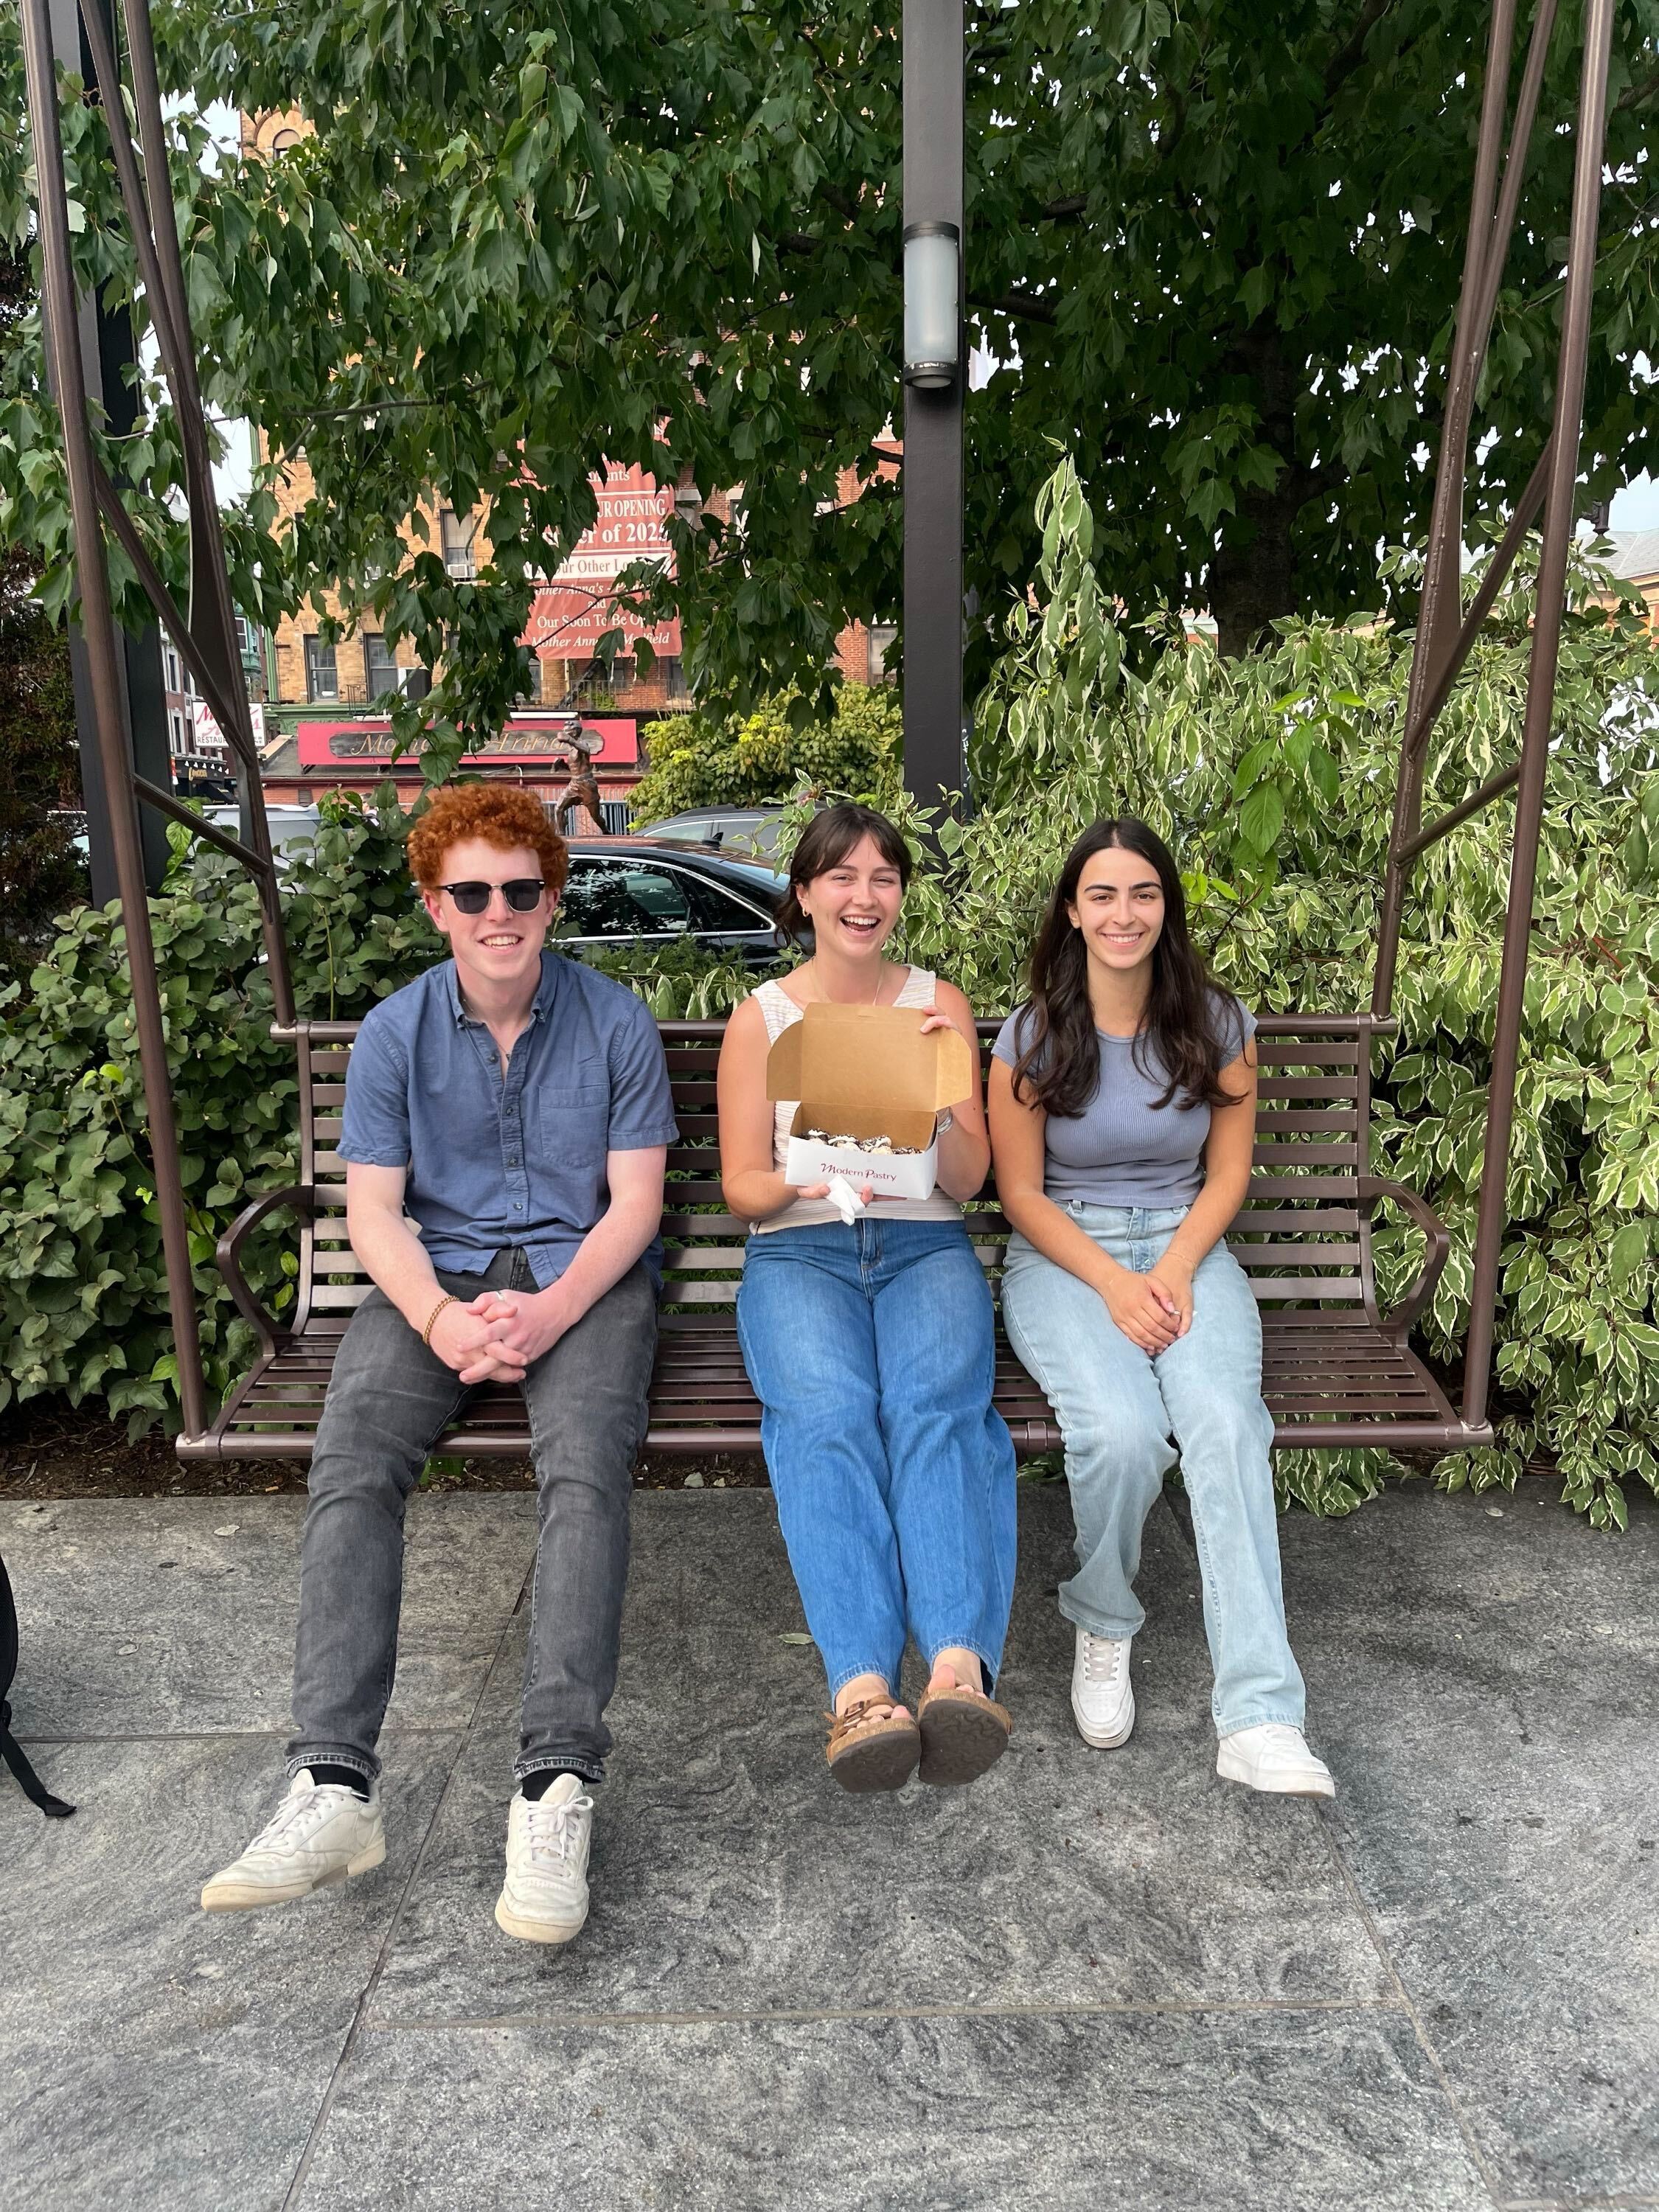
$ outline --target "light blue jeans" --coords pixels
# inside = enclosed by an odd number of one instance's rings
[[[763,1407],[763,1441],[782,1531],[810,1630],[824,1664],[831,1698],[860,1674],[874,1674],[896,1688],[908,1629],[929,1667],[944,1649],[969,1649],[979,1656],[990,1689],[1000,1668],[1012,1595],[1016,1550],[1016,1468],[1010,1434],[991,1404],[994,1377],[994,1310],[983,1269],[960,1222],[884,1220],[876,1212],[855,1220],[750,1237],[736,1313],[744,1363]]]
[[[1215,1246],[1195,1271],[1191,1329],[1158,1356],[1146,1354],[1117,1328],[1099,1294],[1014,1234],[1008,1243],[1002,1287],[1004,1323],[1018,1356],[1048,1396],[1063,1432],[1076,1534],[1077,1573],[1060,1588],[1061,1613],[1091,1633],[1119,1639],[1134,1636],[1146,1615],[1133,1592],[1145,1520],[1178,1456],[1190,1503],[1201,1572],[1205,1622],[1214,1675],[1212,1711],[1218,1735],[1269,1722],[1303,1726],[1305,1690],[1285,1632],[1271,1462],[1273,1420],[1261,1398],[1261,1330],[1255,1299],[1243,1271],[1223,1243]],[[1155,1265],[1188,1209],[1125,1209],[1067,1201],[1065,1212],[1099,1247],[1126,1267],[1144,1273]]]

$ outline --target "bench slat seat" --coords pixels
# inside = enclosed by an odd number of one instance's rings
[[[1258,1031],[1261,1104],[1250,1194],[1229,1240],[1250,1279],[1264,1325],[1264,1390],[1279,1445],[1448,1449],[1490,1441],[1490,1430],[1466,1430],[1438,1382],[1408,1346],[1408,1328],[1431,1297],[1449,1245],[1445,1231],[1420,1197],[1368,1172],[1371,1020],[1368,1016],[1262,1017]],[[301,1183],[251,1204],[220,1243],[219,1262],[239,1309],[258,1332],[262,1353],[204,1437],[179,1440],[183,1457],[307,1459],[338,1343],[370,1284],[345,1237],[343,1164],[337,1152],[346,1064],[356,1024],[298,1024],[292,1031],[300,1061]],[[747,1229],[724,1209],[719,1186],[714,1081],[721,1024],[661,1024],[682,1137],[669,1153],[662,1330],[651,1389],[647,1449],[665,1455],[758,1450],[761,1413],[743,1367],[732,1316]],[[283,1325],[273,1321],[246,1287],[238,1257],[248,1235],[286,1207],[299,1222],[296,1310]],[[522,1458],[530,1446],[521,1393],[508,1384],[475,1391],[459,1425],[436,1443],[441,1455]],[[1417,1282],[1391,1314],[1379,1310],[1372,1264],[1370,1217],[1384,1198],[1404,1206],[1426,1235],[1427,1253]],[[999,1327],[994,1399],[1023,1456],[1059,1449],[1060,1431],[1042,1390],[1021,1365]],[[964,1209],[967,1228],[995,1289],[1008,1227],[989,1189]],[[998,1024],[981,1024],[985,1051]]]

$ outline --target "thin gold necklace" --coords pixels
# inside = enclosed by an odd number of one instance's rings
[[[820,1002],[861,1004],[873,1006],[880,1004],[880,994],[885,978],[885,960],[878,974],[875,993],[870,1001],[837,1002],[831,1000],[816,970],[816,954],[813,959],[806,964]]]

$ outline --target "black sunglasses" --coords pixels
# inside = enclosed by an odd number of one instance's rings
[[[547,888],[540,878],[519,878],[496,885],[481,881],[469,881],[438,885],[440,892],[448,892],[459,913],[475,916],[486,911],[492,891],[499,887],[510,910],[525,914],[535,909]]]

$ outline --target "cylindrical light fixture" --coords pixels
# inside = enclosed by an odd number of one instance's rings
[[[904,377],[907,383],[922,389],[947,389],[957,379],[960,356],[959,234],[957,225],[945,222],[921,222],[907,226],[903,233],[904,343]]]

